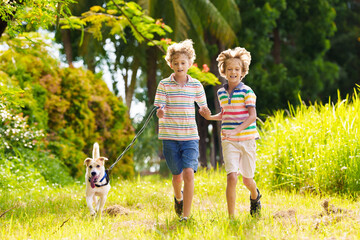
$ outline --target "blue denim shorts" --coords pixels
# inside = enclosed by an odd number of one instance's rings
[[[180,141],[172,140],[163,140],[163,153],[165,157],[167,165],[173,175],[177,175],[181,174],[184,168],[192,168],[196,172],[198,167],[199,147],[199,140]]]

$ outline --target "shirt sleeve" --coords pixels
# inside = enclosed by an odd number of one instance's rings
[[[154,102],[154,105],[161,108],[162,106],[163,108],[166,104],[166,99],[167,99],[165,86],[164,85],[162,82],[160,82],[157,89]]]
[[[252,89],[250,88],[246,91],[245,98],[245,103],[246,107],[256,107],[256,96]]]
[[[218,88],[217,95],[218,101],[221,108],[226,102],[227,104],[228,98],[226,96],[226,92],[224,88],[220,88],[219,90]]]
[[[195,100],[197,103],[199,107],[206,106],[207,106],[207,102],[205,92],[202,84],[199,81],[199,84],[197,88],[196,89],[196,96]]]

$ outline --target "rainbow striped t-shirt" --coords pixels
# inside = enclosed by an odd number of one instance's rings
[[[238,86],[229,94],[227,90],[229,85],[225,83],[224,87],[220,88],[217,93],[221,108],[222,114],[222,130],[229,130],[234,129],[238,126],[242,124],[249,116],[248,107],[256,107],[256,96],[252,89],[248,86],[240,82]],[[222,136],[222,140],[226,139],[232,141],[240,141],[259,138],[259,134],[256,127],[256,121],[255,121],[245,129],[236,135],[227,137]]]
[[[195,102],[200,106],[207,106],[206,98],[203,86],[198,80],[192,78],[188,75],[188,82],[182,87],[174,80],[174,73],[168,78],[161,80],[158,86],[155,98],[154,105],[159,107],[163,107],[165,111],[164,117],[159,119],[159,129],[158,138],[160,139],[184,141],[193,140],[197,140],[199,139],[197,127],[195,119]]]

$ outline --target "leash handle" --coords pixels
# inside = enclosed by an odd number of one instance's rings
[[[138,136],[140,136],[145,129],[148,124],[149,123],[151,118],[156,111],[159,107],[157,106],[155,106],[149,114],[143,126],[142,127],[135,136],[131,142],[126,148],[118,157],[114,163],[109,167],[108,172],[110,173],[111,170],[116,164],[130,148],[134,143],[136,140]]]

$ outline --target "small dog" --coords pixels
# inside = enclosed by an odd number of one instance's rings
[[[92,216],[94,216],[97,212],[101,214],[107,198],[107,195],[110,189],[109,177],[105,168],[105,161],[109,159],[100,156],[99,144],[96,141],[93,146],[92,158],[86,158],[83,165],[86,165],[86,172],[85,176],[86,186],[86,202]],[[96,212],[93,207],[94,202],[96,206]],[[99,197],[98,201],[96,197]]]

